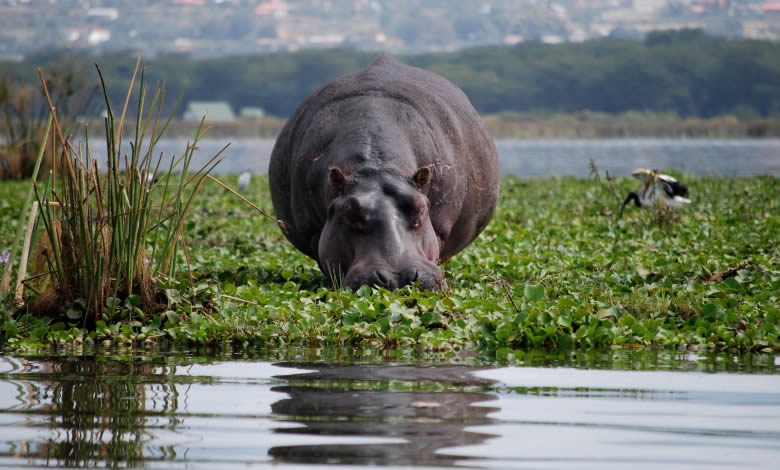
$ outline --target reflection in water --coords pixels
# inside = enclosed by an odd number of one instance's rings
[[[445,386],[486,384],[491,382],[468,375],[464,368],[446,367],[435,368],[362,366],[353,367],[333,366],[290,366],[318,368],[314,373],[297,376],[285,376],[289,380],[297,378],[322,384],[317,387],[302,385],[287,385],[274,388],[291,396],[272,404],[273,412],[303,426],[278,429],[277,432],[336,436],[376,436],[400,438],[405,442],[394,444],[330,445],[298,445],[274,447],[269,451],[276,461],[288,463],[331,463],[373,465],[427,465],[450,466],[468,457],[447,455],[442,448],[468,445],[477,445],[496,435],[466,431],[467,426],[494,424],[495,420],[487,418],[488,413],[498,412],[498,408],[487,406],[475,406],[475,403],[496,400],[495,394],[460,390],[448,391],[406,391],[398,384],[393,388],[391,380],[405,381],[408,388],[429,385]],[[368,381],[375,381],[368,390],[363,389]]]
[[[499,409],[475,404],[497,399],[495,394],[476,391],[495,382],[470,375],[468,367],[371,366],[334,366],[303,364],[281,364],[264,378],[232,377],[236,372],[217,363],[222,373],[219,377],[201,376],[180,359],[114,361],[83,358],[31,361],[0,356],[0,466],[23,459],[30,465],[75,467],[152,465],[172,460],[204,465],[216,461],[235,461],[235,453],[243,453],[244,463],[271,460],[280,463],[401,464],[450,466],[469,457],[449,456],[440,449],[463,445],[479,445],[494,434],[466,431],[468,426],[493,424],[487,415]],[[253,397],[261,386],[273,393],[266,413],[258,412],[256,403],[241,401],[240,392],[224,394],[234,381]],[[200,442],[216,436],[221,425],[235,448],[201,446]],[[244,420],[268,422],[259,442],[255,440]],[[238,402],[241,410],[228,410]]]
[[[438,366],[402,365],[390,363],[341,365],[344,358],[328,358],[329,364],[304,355],[276,357],[288,361],[274,364],[251,358],[160,355],[116,357],[80,357],[25,359],[0,356],[0,467],[47,467],[244,468],[258,464],[308,466],[318,464],[509,468],[626,468],[675,465],[679,468],[745,467],[772,468],[780,456],[780,380],[774,356],[695,355],[691,353],[647,351],[635,354],[610,351],[599,353],[525,354],[526,363],[545,367],[480,368],[454,365]],[[728,370],[741,373],[701,373]]]
[[[153,363],[108,361],[76,358],[69,360],[27,362],[22,359],[2,357],[11,371],[27,373],[16,380],[8,380],[18,391],[16,398],[18,405],[2,409],[6,413],[21,414],[25,417],[22,427],[40,431],[48,429],[49,433],[33,432],[33,440],[22,439],[3,449],[2,456],[28,457],[57,466],[79,467],[92,466],[98,461],[133,463],[143,461],[145,453],[149,453],[147,427],[160,425],[163,420],[166,426],[175,427],[179,422],[176,416],[178,393],[175,385],[164,381],[168,373],[175,374],[175,369],[159,368]],[[172,454],[173,449],[159,449],[161,455]],[[153,404],[153,410],[146,410],[149,398]],[[150,377],[154,377],[154,383],[146,383]],[[163,415],[158,419],[149,415]]]

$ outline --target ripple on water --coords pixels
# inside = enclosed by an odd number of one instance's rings
[[[571,367],[476,367],[444,364],[430,365],[382,363],[354,364],[291,361],[278,362],[150,355],[142,359],[122,361],[96,357],[28,359],[0,356],[0,466],[21,467],[143,466],[153,468],[224,468],[271,465],[306,468],[372,465],[395,467],[542,468],[773,468],[780,459],[780,375],[765,374],[580,369]],[[678,362],[675,367],[684,371],[687,366]]]

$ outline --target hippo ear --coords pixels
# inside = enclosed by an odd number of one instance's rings
[[[345,182],[345,177],[343,173],[339,168],[334,166],[329,169],[328,180],[328,184],[330,189],[337,194],[341,194],[344,192]]]
[[[430,165],[426,165],[419,168],[413,177],[414,184],[418,189],[422,189],[423,187],[429,183],[432,177],[432,170]]]

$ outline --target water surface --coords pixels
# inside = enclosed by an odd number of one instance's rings
[[[441,468],[775,468],[780,458],[780,379],[777,360],[770,356],[697,356],[689,353],[653,351],[564,358],[532,357],[520,365],[499,367],[476,361],[441,362],[319,359],[307,355],[210,357],[164,353],[142,355],[26,358],[0,355],[0,467],[34,468],[49,467],[141,466],[151,468],[338,468],[356,465]]]
[[[628,176],[634,168],[641,167],[662,169],[669,168],[699,175],[726,176],[780,175],[780,139],[534,139],[524,140],[503,139],[495,141],[503,174],[524,177],[535,177],[551,175],[585,177],[589,175],[589,160],[593,159],[601,170],[616,175]],[[218,173],[239,173],[246,170],[256,173],[266,173],[270,156],[274,143],[273,139],[208,139],[201,142],[196,160],[201,164],[221,149],[228,141],[232,144],[224,154],[225,159],[217,168]],[[167,155],[181,154],[188,142],[183,139],[163,139],[156,149]]]

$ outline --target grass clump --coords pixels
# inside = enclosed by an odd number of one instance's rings
[[[170,121],[160,120],[166,93],[163,86],[157,85],[150,94],[141,72],[132,136],[124,137],[126,117],[140,64],[139,57],[120,116],[116,116],[103,87],[106,107],[105,129],[106,173],[101,172],[88,136],[77,147],[64,134],[42,73],[41,81],[50,109],[51,139],[43,138],[41,149],[50,146],[55,157],[49,177],[32,183],[35,200],[30,218],[40,229],[41,235],[33,254],[35,259],[33,272],[22,282],[30,294],[25,309],[31,316],[64,321],[71,325],[93,330],[100,325],[117,321],[136,322],[143,320],[146,314],[160,311],[166,301],[158,286],[161,281],[174,278],[182,259],[179,253],[186,250],[182,229],[207,175],[219,162],[217,153],[199,170],[192,172],[190,166],[198,142],[208,130],[201,125],[193,141],[182,154],[163,166],[163,155],[155,155],[155,147]],[[19,270],[24,273],[29,248],[24,246]],[[17,286],[15,300],[23,301],[23,290]],[[124,153],[123,138],[129,141],[129,153]],[[0,293],[9,289],[6,274]],[[34,230],[28,230],[27,242],[31,237]]]

